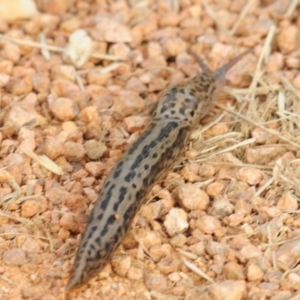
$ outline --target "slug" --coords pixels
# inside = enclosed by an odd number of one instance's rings
[[[80,287],[85,284],[102,270],[112,257],[114,253],[124,239],[130,228],[131,222],[141,207],[147,195],[155,184],[162,179],[174,166],[177,160],[183,152],[189,140],[191,132],[199,123],[201,119],[208,111],[218,96],[225,83],[225,73],[244,56],[252,50],[248,49],[215,72],[210,70],[195,54],[189,52],[202,68],[203,72],[182,84],[170,87],[163,93],[152,113],[152,120],[139,139],[130,146],[107,176],[101,192],[92,210],[75,259],[74,269],[67,286],[67,291]]]

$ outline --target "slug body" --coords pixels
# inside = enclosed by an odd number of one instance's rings
[[[183,84],[168,88],[162,95],[152,113],[152,120],[138,140],[129,147],[107,177],[101,192],[90,215],[89,220],[76,256],[74,270],[67,286],[67,290],[80,287],[101,271],[109,261],[129,230],[132,220],[141,207],[155,183],[162,179],[174,166],[177,160],[182,154],[189,140],[190,134],[199,123],[201,118],[206,114],[219,94],[224,84],[225,75],[228,69],[250,51],[248,50],[238,56],[216,72],[210,71],[197,56],[191,53],[205,71]]]

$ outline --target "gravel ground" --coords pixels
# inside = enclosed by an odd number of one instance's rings
[[[190,48],[215,70],[246,49],[253,46],[254,52],[242,59],[227,75],[227,86],[212,110],[199,124],[183,157],[163,181],[156,184],[143,207],[133,222],[131,230],[112,260],[100,274],[81,289],[69,294],[69,299],[161,300],[172,299],[255,300],[264,299],[281,300],[300,299],[300,225],[299,210],[300,188],[300,71],[300,9],[296,0],[214,0],[106,0],[36,0],[36,9],[33,1],[2,0],[0,4],[0,139],[1,143],[0,154],[0,298],[4,300],[35,299],[50,300],[66,298],[65,287],[72,269],[74,256],[89,213],[101,189],[106,175],[128,146],[136,140],[149,121],[148,111],[166,87],[196,75],[200,68],[186,50]],[[20,21],[22,15],[29,18]]]

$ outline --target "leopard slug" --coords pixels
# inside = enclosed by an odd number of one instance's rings
[[[215,72],[210,70],[195,54],[189,52],[202,68],[203,72],[182,84],[170,87],[163,93],[152,113],[152,121],[138,139],[126,150],[121,158],[108,175],[98,198],[89,217],[88,223],[75,258],[74,269],[66,289],[69,290],[81,287],[102,270],[112,257],[114,253],[125,237],[130,228],[131,222],[141,207],[147,195],[151,190],[155,183],[162,179],[174,166],[178,158],[183,152],[189,140],[190,135],[194,127],[198,125],[201,119],[208,111],[219,94],[225,82],[225,73],[245,55],[252,50],[248,49]]]

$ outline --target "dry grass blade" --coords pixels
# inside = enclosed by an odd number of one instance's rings
[[[292,16],[297,7],[299,3],[299,0],[292,0],[290,3],[290,4],[284,16],[284,17],[288,19],[289,18]]]
[[[0,201],[0,205],[2,202],[2,204],[8,201],[13,202],[15,201],[17,197],[21,194],[21,189],[20,187],[14,178],[10,173],[5,170],[1,169],[3,170],[0,170],[0,182],[6,183],[10,185],[14,190],[14,192],[8,194],[2,197]]]
[[[233,35],[234,35],[239,26],[247,14],[251,6],[256,0],[251,0],[247,2],[247,3],[240,14],[237,20],[234,24],[231,30],[230,29],[230,34]]]
[[[262,73],[261,68],[263,60],[269,55],[271,47],[271,43],[273,39],[275,33],[276,27],[274,26],[272,26],[269,31],[264,44],[261,54],[257,63],[256,68],[251,84],[249,88],[249,94],[251,95],[251,99],[254,99],[254,97],[256,93],[257,84]]]
[[[17,222],[27,224],[34,224],[34,222],[25,218],[24,218],[13,216],[10,215],[0,211],[0,217],[1,217],[5,218],[10,219]]]
[[[156,291],[152,290],[150,293],[152,297],[153,296],[155,299],[162,300],[180,300],[180,299],[184,300],[186,298],[182,296],[172,296],[168,294],[169,295],[165,295]]]
[[[1,39],[20,45],[33,47],[54,52],[64,52],[64,48],[59,47],[50,45],[43,43],[33,42],[35,41],[24,40],[17,38],[13,38],[0,34],[0,39]],[[103,60],[118,61],[128,60],[123,58],[111,55],[95,53],[91,55],[93,56],[91,57]]]
[[[183,263],[191,270],[203,278],[212,283],[216,283],[215,282],[212,278],[207,275],[199,268],[193,264],[186,260],[183,260]]]
[[[261,95],[265,95],[270,93],[271,92],[279,91],[283,87],[278,84],[271,84],[273,85],[261,86],[256,88],[255,91],[255,96]],[[237,98],[237,96],[244,96],[249,94],[249,88],[239,89],[232,88],[228,87],[225,87],[224,90],[227,93]]]
[[[257,122],[256,122],[241,114],[235,111],[234,110],[224,106],[216,103],[215,105],[220,108],[238,117],[243,120],[244,120],[253,125],[260,128],[261,129],[268,133],[277,137],[281,140],[284,141],[290,145],[297,148],[298,149],[300,149],[300,144],[296,143],[297,142],[292,141],[281,134],[277,131],[266,127]]]
[[[51,159],[44,155],[42,156],[40,156],[36,154],[32,151],[24,147],[21,147],[21,151],[22,151],[32,159],[48,170],[58,175],[63,175],[63,171],[61,167],[60,167],[54,162]]]
[[[215,157],[217,155],[223,154],[247,145],[251,144],[255,142],[255,138],[250,138],[250,139],[242,141],[242,142],[236,144],[229,147],[223,149],[219,151],[216,151],[206,156],[205,155],[201,155],[202,152],[200,152],[201,158],[201,160],[205,160],[211,158],[211,157]]]

